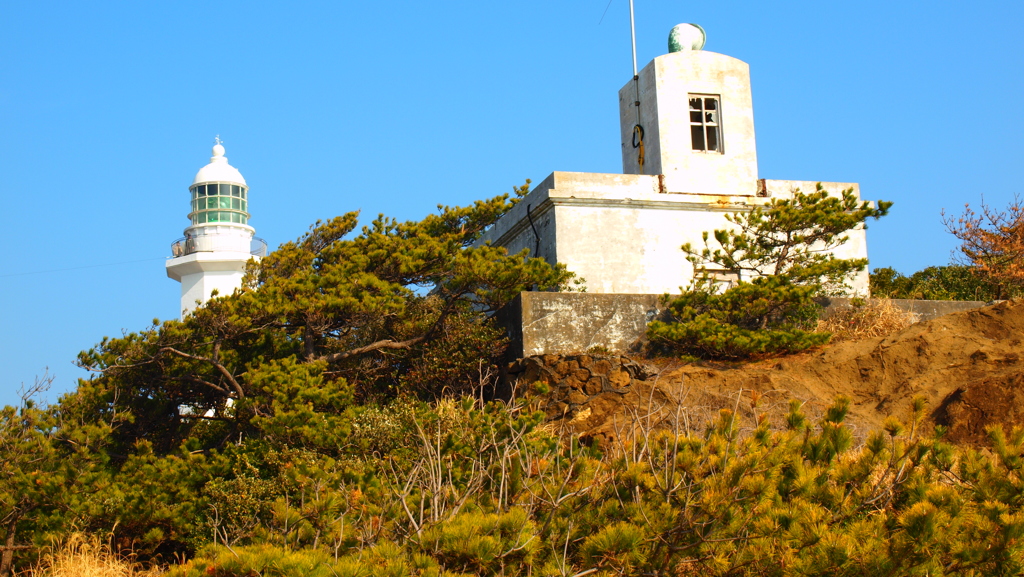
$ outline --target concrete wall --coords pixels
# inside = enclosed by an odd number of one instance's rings
[[[717,53],[702,51],[683,51],[657,57],[639,72],[640,106],[640,123],[645,129],[646,161],[643,174],[664,175],[664,184],[668,191],[723,195],[756,195],[757,163],[749,66],[740,60]],[[721,152],[693,151],[688,99],[691,94],[718,96],[720,102]],[[619,92],[621,144],[624,174],[641,174],[636,151],[632,145],[634,127],[637,123],[636,87],[631,79]]]
[[[241,281],[244,275],[243,271],[209,271],[184,276],[181,281],[182,285],[182,295],[181,300],[182,318],[193,311],[197,305],[205,302],[211,298],[213,290],[217,290],[219,296],[231,295],[235,290],[241,286]]]
[[[689,285],[694,269],[680,249],[685,242],[702,247],[702,232],[729,227],[725,214],[743,211],[770,201],[769,197],[743,196],[720,196],[666,192],[657,176],[554,172],[482,236],[481,241],[507,247],[511,253],[540,246],[539,255],[552,263],[559,262],[584,279],[588,293],[654,294],[674,293]],[[765,181],[769,195],[789,198],[795,188],[813,192],[816,183],[800,181]],[[850,242],[835,251],[840,258],[867,258],[864,230],[850,232]],[[867,272],[855,279],[853,294],[867,295]],[[837,195],[845,188],[859,189],[853,183],[822,183],[829,192]],[[527,209],[534,222],[530,226]]]
[[[506,329],[511,342],[510,354],[516,358],[539,354],[570,353],[584,353],[596,347],[611,352],[626,352],[635,341],[644,334],[647,323],[660,312],[658,295],[524,292],[498,313],[498,320]]]
[[[792,198],[797,191],[807,194],[814,192],[819,181],[780,180],[763,180],[766,197],[774,198]],[[832,254],[841,259],[847,259],[868,258],[867,235],[864,226],[859,226],[845,234],[848,238],[847,242],[833,249]],[[869,272],[867,267],[850,279],[851,295],[865,297],[869,295]],[[857,198],[861,199],[859,184],[855,183],[821,182],[822,187],[828,192],[830,196],[841,197],[844,190],[852,189]]]
[[[511,343],[510,355],[517,358],[543,354],[576,354],[596,351],[614,354],[626,353],[638,347],[645,335],[647,323],[661,313],[660,295],[640,294],[608,294],[525,292],[498,313],[498,320],[507,330]],[[929,320],[943,315],[981,307],[987,303],[976,301],[967,302],[949,301],[892,300],[898,307],[914,314],[918,321]],[[833,298],[824,302],[827,316],[830,311],[849,305],[850,299]]]
[[[992,303],[983,301],[947,301],[904,299],[891,299],[892,303],[901,310],[911,313],[914,317],[915,322],[928,321],[948,314],[976,309]],[[820,302],[826,307],[822,315],[825,319],[831,314],[845,307],[851,306],[852,299],[846,298],[826,298]]]
[[[725,219],[726,214],[745,211],[776,198],[791,197],[794,189],[813,192],[815,181],[758,180],[752,101],[748,64],[729,56],[703,51],[684,51],[656,57],[639,73],[637,86],[630,80],[619,92],[621,139],[624,174],[553,172],[479,240],[506,247],[512,253],[527,249],[552,263],[562,263],[584,280],[588,293],[643,294],[673,293],[690,284],[694,270],[679,247],[688,242],[698,249],[703,247],[702,233],[732,226]],[[688,99],[691,94],[719,96],[722,153],[692,150]],[[838,258],[868,258],[864,229],[849,231],[849,241],[833,251]],[[644,129],[647,161],[641,174],[632,142],[638,112]],[[853,279],[851,295],[866,296],[869,288],[866,270]],[[852,183],[822,183],[832,195],[851,187],[859,196],[859,187]],[[638,85],[640,106],[636,107]]]
[[[195,309],[197,300],[201,304],[211,298],[213,290],[217,290],[219,295],[228,295],[241,286],[246,264],[249,260],[255,258],[247,252],[198,252],[169,260],[164,264],[169,277],[181,283],[181,304],[182,318]]]

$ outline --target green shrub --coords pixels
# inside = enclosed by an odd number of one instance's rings
[[[962,301],[992,301],[999,295],[999,287],[987,281],[980,275],[975,273],[971,267],[960,265],[928,267],[914,273],[908,277],[889,267],[876,268],[870,275],[871,294],[876,297],[899,299],[947,300]]]
[[[843,191],[841,197],[830,196],[819,183],[814,193],[806,194],[796,191],[791,199],[772,199],[769,204],[726,216],[733,228],[713,231],[717,248],[712,248],[708,231],[703,234],[704,248],[698,249],[687,243],[682,248],[695,270],[694,280],[679,298],[671,299],[666,295],[670,317],[667,321],[657,320],[648,325],[648,337],[655,345],[667,347],[680,353],[708,358],[741,358],[757,355],[795,352],[828,342],[829,333],[814,333],[818,310],[813,298],[821,295],[842,293],[851,274],[861,270],[867,265],[866,259],[838,259],[830,251],[846,241],[845,232],[862,225],[867,218],[879,218],[887,213],[891,203],[879,201],[877,208],[858,200],[852,190]],[[732,286],[723,287],[717,277],[723,271],[735,276]]]

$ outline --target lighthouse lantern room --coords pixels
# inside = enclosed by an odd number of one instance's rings
[[[184,231],[185,236],[171,243],[172,257],[166,264],[167,276],[181,283],[181,310],[182,318],[211,297],[214,290],[220,295],[230,294],[241,285],[246,263],[252,258],[260,259],[266,252],[266,242],[254,236],[255,230],[248,223],[250,215],[248,211],[248,186],[239,171],[228,163],[224,147],[217,137],[210,163],[200,169],[190,187],[191,209],[188,215],[191,224]]]

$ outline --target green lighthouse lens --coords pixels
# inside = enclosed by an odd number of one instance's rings
[[[193,225],[212,223],[225,223],[248,224],[247,201],[247,187],[239,185],[226,183],[206,183],[193,186],[191,190],[191,208],[190,219]]]

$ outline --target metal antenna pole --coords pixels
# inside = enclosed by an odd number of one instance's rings
[[[634,76],[633,77],[635,88],[636,123],[634,127],[634,135],[633,139],[634,148],[638,148],[638,165],[640,174],[644,174],[644,156],[643,129],[641,125],[640,108],[639,80],[636,53],[636,43],[634,11],[634,4],[633,0],[629,0],[632,53],[632,60]]]
[[[638,74],[637,66],[636,51],[635,29],[634,16],[634,7],[633,0],[629,0],[630,16],[631,35],[632,45],[632,58],[634,77],[635,79]]]

